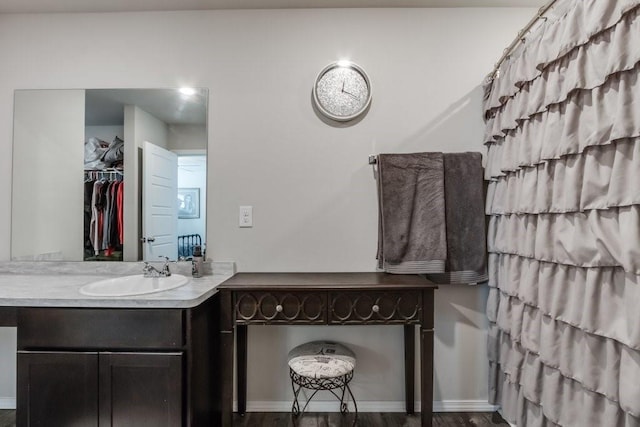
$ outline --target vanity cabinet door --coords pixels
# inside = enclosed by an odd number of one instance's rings
[[[183,360],[182,353],[99,353],[99,378],[100,426],[137,427],[173,427],[182,425],[182,376]]]
[[[77,426],[98,426],[98,403],[97,399],[98,385],[98,352],[57,352],[35,351],[19,351],[17,357],[17,425],[22,426],[65,427],[79,425]]]
[[[66,427],[71,426],[174,427],[183,425],[182,410],[183,358],[182,353],[134,353],[18,351],[18,378],[17,425],[21,426]]]

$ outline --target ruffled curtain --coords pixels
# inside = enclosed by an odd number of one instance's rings
[[[489,182],[487,201],[490,292],[487,311],[489,322],[490,401],[502,406],[506,418],[520,426],[640,427],[640,0],[559,0],[554,7],[554,16],[541,23],[513,55],[501,67],[499,77],[485,84],[485,108],[487,157],[486,178]]]

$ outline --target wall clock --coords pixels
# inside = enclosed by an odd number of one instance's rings
[[[348,121],[356,118],[365,112],[371,101],[372,93],[370,80],[366,73],[360,66],[348,61],[337,61],[326,66],[317,76],[313,89],[313,100],[319,112],[330,119],[338,121]]]

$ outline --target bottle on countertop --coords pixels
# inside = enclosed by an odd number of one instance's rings
[[[194,247],[192,263],[192,276],[196,278],[202,277],[203,271],[203,257],[201,248],[202,247],[198,245]]]

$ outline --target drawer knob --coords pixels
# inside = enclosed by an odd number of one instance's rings
[[[275,308],[278,313],[279,311],[279,313],[283,311],[283,306],[279,304],[275,306]]]
[[[372,311],[376,313],[378,313],[380,308],[378,308],[380,307],[376,304],[372,306]]]

